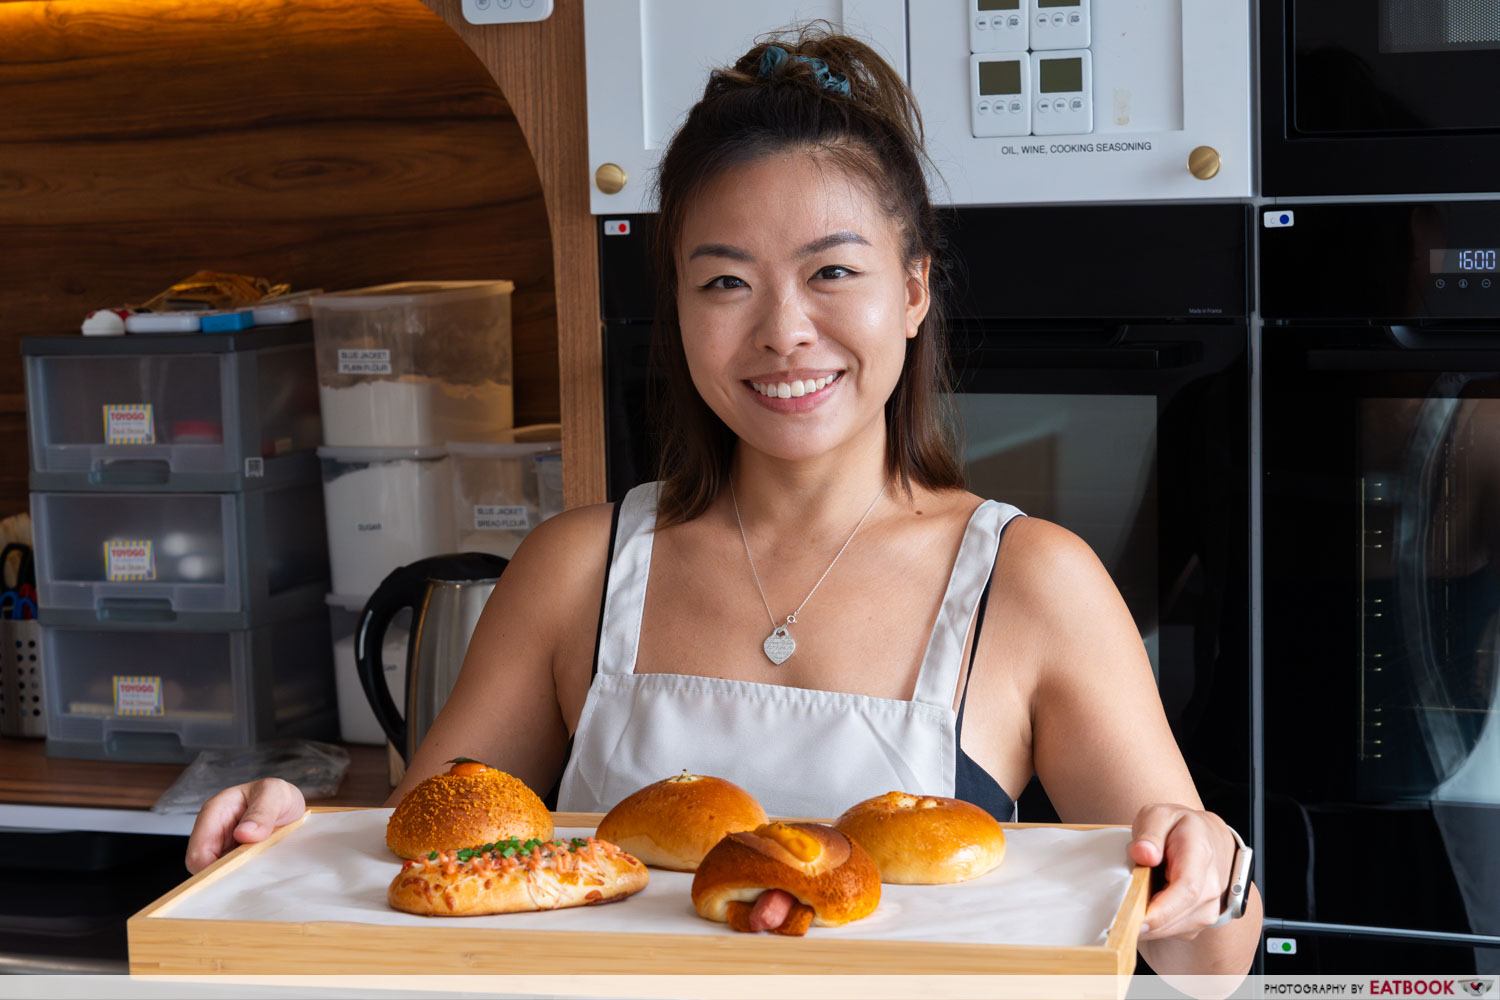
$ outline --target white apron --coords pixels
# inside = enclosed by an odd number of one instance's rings
[[[605,812],[637,789],[683,771],[724,777],[751,792],[772,816],[833,817],[859,801],[894,790],[952,797],[955,787],[956,745],[954,700],[970,625],[994,564],[1002,529],[1020,510],[991,500],[978,506],[968,524],[910,701],[680,674],[635,673],[655,525],[658,483],[633,488],[622,501],[603,607],[596,674],[587,695],[559,791],[560,811]]]

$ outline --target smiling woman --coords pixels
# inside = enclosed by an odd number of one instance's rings
[[[1259,900],[1251,888],[1247,921],[1230,877],[1248,857],[1225,822],[1203,808],[1163,713],[1148,658],[1128,609],[1095,555],[1069,531],[965,490],[941,404],[947,375],[932,269],[939,235],[926,188],[917,112],[903,81],[860,41],[814,29],[757,44],[732,67],[715,72],[661,161],[657,261],[663,294],[657,315],[670,392],[662,480],[632,489],[619,505],[574,509],[544,523],[521,546],[486,606],[452,696],[415,755],[398,796],[455,754],[482,757],[539,789],[556,787],[558,808],[599,813],[683,767],[743,786],[774,816],[836,816],[855,803],[892,792],[970,802],[999,819],[1013,818],[1013,792],[1038,775],[1065,822],[1134,824],[1131,860],[1164,869],[1165,885],[1148,906],[1140,947],[1157,971],[1244,973],[1259,939]],[[205,807],[194,836],[195,865],[208,862],[224,843],[262,837],[235,824],[282,822],[301,807],[295,792],[274,784],[229,790]],[[752,906],[751,925],[790,918],[770,888]]]

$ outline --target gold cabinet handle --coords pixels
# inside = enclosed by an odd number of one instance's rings
[[[623,168],[614,163],[605,163],[598,167],[595,173],[595,183],[599,190],[606,194],[614,194],[620,191],[625,185],[627,181],[627,175]]]
[[[1206,181],[1217,175],[1221,168],[1222,164],[1221,156],[1217,150],[1209,146],[1199,146],[1192,150],[1189,155],[1187,164],[1189,172],[1197,179]]]

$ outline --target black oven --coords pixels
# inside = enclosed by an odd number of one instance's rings
[[[1494,189],[1500,149],[1500,6],[1494,0],[1261,0],[1262,119],[1262,192],[1269,196],[1485,192]]]
[[[1263,396],[1263,853],[1268,973],[1500,972],[1500,260],[1500,203],[1298,204],[1293,225],[1264,229],[1261,237]]]
[[[1204,800],[1240,830],[1250,831],[1250,772],[1248,421],[1249,211],[1243,204],[960,209],[950,218],[944,291],[952,300],[956,403],[966,442],[966,467],[972,490],[1067,526],[1091,545],[1118,584],[1147,646],[1169,718]],[[608,476],[611,499],[655,474],[647,418],[651,395],[647,365],[652,287],[645,266],[649,216],[602,223],[600,241],[605,315]],[[1020,798],[1021,818],[1040,822],[1056,817],[1036,782]]]

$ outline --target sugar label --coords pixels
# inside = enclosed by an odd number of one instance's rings
[[[129,444],[155,444],[153,409],[152,404],[105,404],[103,408],[105,442],[110,445]]]
[[[107,579],[113,582],[134,581],[152,581],[156,579],[156,570],[152,540],[137,540],[115,539],[104,542]]]
[[[160,676],[117,675],[113,677],[115,715],[124,716],[163,716],[162,683]]]
[[[476,530],[528,530],[530,526],[527,506],[522,505],[474,505],[474,526]]]
[[[338,353],[339,363],[339,373],[344,374],[392,374],[392,369],[389,349],[340,349]]]

